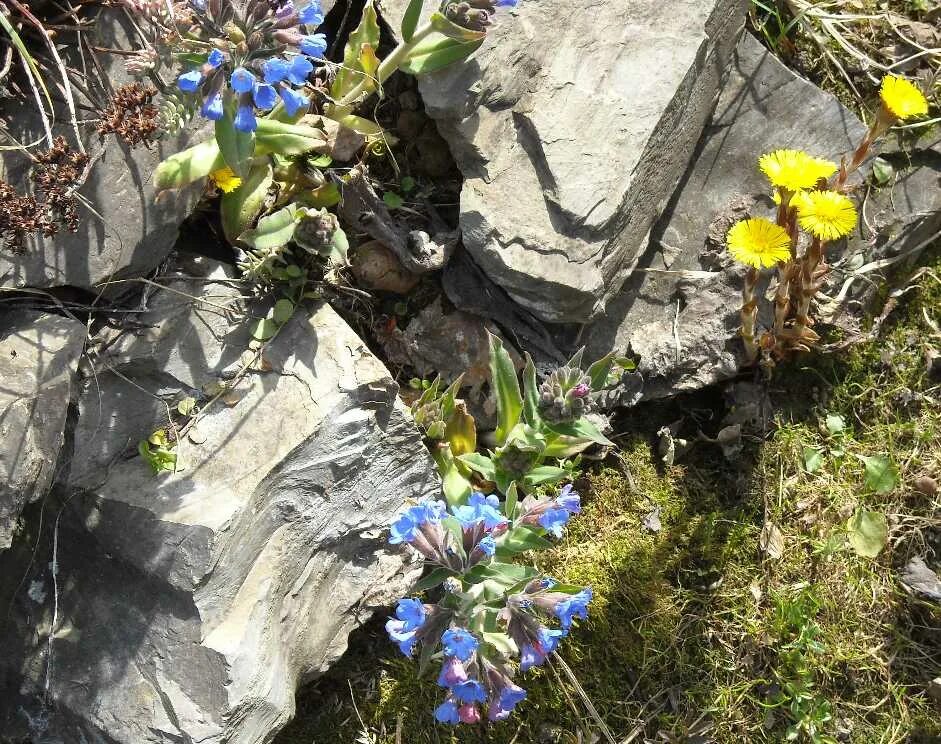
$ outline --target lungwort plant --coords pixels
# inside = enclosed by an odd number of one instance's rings
[[[435,590],[437,602],[427,603],[417,598],[404,598],[385,628],[404,654],[411,657],[419,645],[422,673],[434,662],[441,662],[436,684],[445,689],[444,698],[433,714],[439,722],[450,724],[505,720],[527,692],[514,682],[515,673],[543,664],[573,627],[575,618],[585,619],[592,594],[591,588],[560,584],[529,565],[516,562],[522,553],[550,548],[572,515],[580,512],[580,497],[570,484],[557,486],[574,475],[574,457],[593,444],[612,445],[588,418],[594,395],[607,385],[614,358],[608,356],[582,371],[581,353],[539,383],[533,362],[527,355],[521,388],[513,361],[497,337],[490,336],[491,387],[497,404],[497,428],[486,454],[479,454],[476,422],[457,395],[460,379],[441,393],[439,379],[430,385],[413,407],[414,418],[425,431],[442,478],[443,500],[423,501],[405,510],[391,527],[390,543],[407,543],[423,556],[430,570],[415,591]]]
[[[845,237],[853,231],[858,220],[856,207],[847,194],[852,190],[847,180],[867,159],[876,141],[898,122],[925,115],[928,110],[927,100],[913,83],[890,75],[883,81],[881,89],[881,107],[865,137],[849,158],[843,158],[840,166],[798,150],[778,150],[761,156],[758,166],[771,183],[778,208],[775,221],[756,216],[735,224],[728,233],[727,244],[732,257],[747,266],[741,311],[741,333],[749,363],[759,361],[769,371],[776,361],[795,351],[810,350],[821,338],[813,328],[811,305],[828,271],[824,252],[827,244]],[[777,275],[773,327],[760,333],[757,328],[758,302],[756,292],[761,270],[775,267]]]
[[[173,31],[159,36],[161,49],[143,55],[150,59],[171,58],[183,67],[171,97],[180,112],[194,109],[214,123],[214,137],[166,159],[155,172],[157,189],[177,188],[208,177],[221,191],[222,224],[228,239],[266,257],[258,242],[288,241],[293,237],[290,228],[310,216],[310,212],[338,204],[344,172],[326,173],[337,130],[328,120],[359,133],[366,146],[385,137],[378,123],[354,112],[371,95],[383,96],[383,83],[398,69],[414,75],[426,74],[464,59],[481,45],[497,6],[514,5],[516,0],[445,0],[426,22],[420,24],[424,0],[411,0],[401,24],[401,41],[382,61],[376,56],[381,34],[374,0],[366,0],[358,26],[349,34],[341,64],[327,60],[327,37],[317,29],[325,19],[319,1],[267,0],[192,0],[174,5]],[[278,217],[251,230],[261,214]]]

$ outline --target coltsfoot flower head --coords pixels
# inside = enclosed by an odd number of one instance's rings
[[[926,98],[919,88],[911,82],[903,78],[889,75],[883,79],[880,91],[880,96],[883,107],[896,121],[925,116],[928,112],[928,103]]]
[[[832,191],[815,191],[800,194],[797,200],[798,221],[802,229],[825,241],[836,240],[852,232],[857,223],[857,211],[852,201],[843,194]]]
[[[837,165],[829,161],[813,157],[803,151],[788,149],[779,149],[761,156],[759,160],[759,168],[769,180],[772,185],[791,193],[814,188],[821,178],[827,178],[836,172]]]
[[[775,223],[763,218],[751,218],[736,223],[729,232],[727,238],[727,246],[734,259],[742,263],[756,268],[771,267],[779,262],[788,260],[791,256],[790,250],[791,240],[786,230]]]
[[[219,189],[225,193],[230,193],[239,187],[242,183],[242,179],[236,175],[228,166],[210,173],[210,179]]]

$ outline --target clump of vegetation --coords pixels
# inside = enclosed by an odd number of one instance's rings
[[[886,336],[842,355],[814,358],[812,366],[790,367],[772,393],[779,412],[770,435],[751,434],[739,461],[726,462],[704,444],[673,466],[663,467],[655,453],[656,431],[666,422],[705,416],[702,399],[651,404],[615,422],[621,452],[577,481],[583,509],[557,547],[534,557],[534,565],[563,582],[593,587],[592,614],[570,634],[561,655],[581,685],[576,687],[556,659],[532,673],[527,698],[510,723],[490,724],[483,735],[494,743],[610,741],[584,701],[589,701],[615,741],[702,738],[715,741],[931,741],[941,735],[938,711],[927,690],[941,665],[941,608],[906,589],[899,573],[914,555],[937,559],[941,546],[941,520],[936,482],[941,472],[941,408],[937,400],[938,381],[924,360],[941,342],[932,324],[941,305],[941,263],[936,254],[906,301],[883,326]],[[428,709],[437,705],[435,688],[390,646],[378,621],[357,633],[344,660],[299,701],[298,719],[281,734],[279,744],[335,741],[394,742],[479,741],[479,732],[445,736],[427,724]]]

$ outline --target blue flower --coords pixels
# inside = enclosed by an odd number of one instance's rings
[[[494,495],[487,496],[478,492],[473,492],[468,500],[468,504],[452,507],[452,512],[463,528],[472,528],[479,522],[483,521],[486,529],[493,529],[508,522],[507,518],[499,511],[500,505],[499,498]]]
[[[207,60],[207,64],[214,69],[219,67],[225,62],[225,57],[221,50],[217,49],[213,49],[209,54]]]
[[[305,85],[311,72],[313,71],[313,65],[305,56],[295,56],[291,61],[289,65],[287,76],[291,83],[295,85]]]
[[[385,627],[388,634],[393,641],[398,644],[400,650],[405,656],[410,657],[413,655],[414,647],[417,641],[417,630],[414,629],[410,630],[406,629],[406,623],[400,620],[391,619],[386,622]]]
[[[576,492],[571,484],[566,484],[561,490],[555,502],[561,507],[565,509],[571,514],[581,513],[580,495]]]
[[[482,684],[478,680],[470,679],[455,685],[451,688],[451,692],[456,699],[463,703],[477,703],[486,701],[486,692]]]
[[[461,661],[467,662],[477,649],[479,644],[476,638],[468,631],[462,628],[452,628],[445,631],[442,637],[442,643],[446,655],[456,657]]]
[[[460,721],[457,704],[453,699],[449,698],[435,709],[434,714],[435,718],[438,722],[453,725],[457,725]]]
[[[426,611],[424,605],[419,599],[413,598],[404,598],[399,600],[396,612],[396,617],[405,623],[404,630],[415,630],[422,626],[426,617]]]
[[[558,537],[562,537],[563,529],[570,516],[570,512],[566,509],[562,507],[549,506],[538,518],[538,522],[544,529]]]
[[[204,102],[201,108],[201,115],[205,118],[213,121],[217,121],[223,117],[224,113],[222,96],[217,93],[207,98]]]
[[[273,108],[278,98],[277,93],[274,87],[266,83],[256,84],[253,93],[253,99],[255,104],[258,108],[266,111]]]
[[[235,129],[242,132],[254,132],[257,127],[257,121],[252,106],[248,105],[240,105],[237,110],[234,122]]]
[[[203,76],[199,69],[195,69],[179,75],[177,82],[178,88],[182,91],[188,93],[192,93],[196,91],[202,82]]]
[[[491,557],[495,554],[496,548],[496,542],[492,536],[486,534],[480,541],[476,548],[488,556]]]
[[[541,649],[531,644],[525,644],[520,651],[520,669],[524,672],[535,666],[541,666],[547,658],[545,653]]]
[[[587,587],[576,594],[561,600],[555,608],[554,612],[559,619],[562,626],[567,632],[570,629],[574,618],[587,619],[587,606],[593,598],[591,587]]]
[[[501,690],[499,695],[496,700],[491,703],[488,713],[489,720],[494,721],[499,721],[506,720],[519,702],[527,698],[527,692],[522,688],[514,684],[510,683]]]
[[[518,0],[496,0],[495,7],[516,7],[518,3]]]
[[[306,5],[300,12],[299,17],[300,23],[313,26],[318,26],[325,20],[319,0]]]
[[[556,651],[562,639],[566,634],[564,630],[551,629],[544,627],[540,627],[538,632],[539,643],[546,655]]]
[[[195,10],[200,13],[205,13],[206,9],[206,0],[189,0],[190,6]]]
[[[414,540],[420,527],[427,522],[438,522],[444,514],[446,508],[441,501],[424,501],[407,509],[392,525],[390,531],[390,544],[397,544]],[[293,116],[300,107],[308,103],[307,99],[289,88],[281,87],[281,95],[288,113]],[[296,99],[300,99],[299,104]]]
[[[322,57],[327,49],[327,43],[325,35],[321,33],[316,33],[302,38],[299,44],[299,47],[302,54],[313,57]]]
[[[256,80],[255,75],[244,67],[239,67],[232,72],[230,79],[230,83],[233,90],[239,93],[247,93],[253,90]]]
[[[278,57],[272,57],[265,61],[262,65],[263,76],[266,83],[275,84],[284,80],[288,77],[290,66],[287,61]]]

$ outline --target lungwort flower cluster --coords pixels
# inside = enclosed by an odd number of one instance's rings
[[[275,3],[264,0],[250,0],[246,3],[233,3],[217,0],[195,2],[191,1],[193,25],[187,37],[201,39],[200,47],[208,51],[184,55],[194,64],[177,78],[177,85],[183,93],[199,95],[202,101],[200,112],[205,118],[216,121],[224,117],[228,106],[234,107],[234,125],[239,131],[250,132],[257,128],[256,111],[270,111],[280,100],[290,117],[308,108],[310,101],[301,91],[307,83],[316,62],[321,61],[327,47],[325,36],[314,31],[324,20],[319,0],[296,4],[291,0]]]
[[[405,656],[412,656],[420,645],[423,668],[436,658],[442,659],[437,684],[446,690],[444,699],[433,712],[437,722],[451,724],[506,720],[527,692],[514,682],[516,656],[521,672],[544,663],[572,628],[575,620],[587,618],[587,607],[593,596],[590,588],[563,586],[528,567],[502,561],[527,550],[551,547],[547,535],[561,536],[568,519],[581,510],[580,495],[568,484],[552,497],[528,496],[518,504],[512,498],[509,507],[496,496],[474,492],[462,503],[449,507],[439,501],[424,501],[405,510],[391,527],[390,542],[410,544],[434,568],[418,588],[442,587],[442,598],[433,605],[412,597],[400,600],[394,617],[385,624],[388,634]]]

